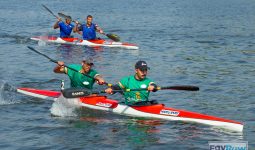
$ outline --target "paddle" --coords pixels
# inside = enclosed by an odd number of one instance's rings
[[[104,90],[100,91],[92,91],[87,89],[81,88],[70,88],[62,91],[64,97],[69,98],[75,98],[79,97],[88,96],[92,94],[94,94],[107,93]],[[157,87],[157,90],[177,90],[194,91],[198,91],[199,89],[199,87],[187,85],[182,85],[184,86],[171,86],[161,87]],[[113,92],[122,92],[139,91],[143,91],[148,90],[144,88],[140,88],[138,89],[134,89],[118,90],[113,90]]]
[[[184,85],[181,85],[177,86],[171,86],[161,87],[157,87],[157,90],[179,90],[194,91],[198,91],[199,89],[200,88],[196,86]],[[148,90],[144,88],[140,88],[138,89],[126,89],[126,92],[131,91],[141,91]]]
[[[50,60],[50,61],[55,63],[58,64],[58,61],[53,59],[42,53],[38,51],[32,47],[31,46],[27,46],[29,49],[45,57]],[[84,73],[79,72],[79,71],[65,65],[62,65],[65,67],[76,72],[78,72],[84,75],[85,76],[89,77],[90,78],[94,79],[94,78]],[[106,82],[104,84],[110,87],[113,85]]]
[[[62,13],[58,13],[58,14],[61,18],[70,19],[70,16],[68,16]],[[75,22],[75,20],[72,20],[72,22]]]
[[[58,19],[59,17],[54,14],[48,7],[43,4],[41,5],[50,13],[55,17]]]
[[[111,39],[116,42],[119,42],[120,41],[120,37],[118,35],[109,33],[110,34],[103,33],[102,34],[106,36],[110,39]]]
[[[67,88],[69,89],[64,89],[62,92],[63,96],[67,98],[76,98],[81,97],[88,96],[92,94],[96,94],[98,93],[93,93],[91,90],[83,88]]]
[[[111,34],[101,33],[106,36],[110,39],[116,42],[119,42],[120,41],[120,37],[119,36],[115,34],[113,34],[109,33]],[[58,13],[58,14],[61,18],[70,19],[70,16],[68,16],[62,13]],[[77,21],[79,25],[80,23],[78,21],[74,20],[71,21],[76,23]]]

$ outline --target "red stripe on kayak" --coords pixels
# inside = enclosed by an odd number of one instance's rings
[[[129,46],[136,46],[138,45],[127,43],[122,43],[122,45]]]
[[[57,40],[58,37],[53,36],[49,36],[44,38],[48,38],[48,40]]]
[[[175,111],[179,111],[180,112],[179,117],[192,118],[198,119],[211,120],[224,122],[228,122],[237,124],[241,124],[242,126],[242,124],[243,123],[232,120],[222,118],[208,115],[198,113],[194,112],[192,112],[184,110],[179,110],[171,108],[167,108]]]
[[[90,96],[86,97],[81,97],[80,100],[82,103],[89,104],[91,105],[104,107],[109,108],[116,108],[118,104],[118,102],[117,101],[108,99],[104,96]]]
[[[88,40],[88,41],[93,43],[96,44],[104,44],[105,40],[99,39],[100,40],[96,39],[98,40]],[[112,42],[107,43],[110,44]]]
[[[133,108],[140,111],[150,113],[162,115],[177,117],[189,118],[196,119],[209,120],[216,121],[227,122],[232,123],[239,124],[243,125],[241,124],[243,123],[227,119],[217,117],[193,112],[171,108],[164,107],[164,105],[162,104],[156,104],[158,105],[144,106],[135,106],[131,107]],[[166,113],[161,113],[164,112]]]
[[[118,44],[126,46],[136,46],[138,45],[127,43],[122,43],[118,42],[108,41],[100,39],[98,40],[88,40],[88,41],[93,43],[96,44],[112,45],[117,45],[115,44],[119,45]]]
[[[78,38],[60,38],[63,40],[67,42],[75,42],[80,41],[78,42],[82,41]]]
[[[35,89],[29,88],[17,88],[20,90],[25,91],[36,94],[46,96],[57,98],[58,97],[62,94],[61,93],[56,91],[42,90]]]
[[[164,105],[162,104],[155,104],[157,105],[143,106],[133,106],[131,107],[142,112],[146,112],[155,114],[159,114],[160,112],[164,107]]]

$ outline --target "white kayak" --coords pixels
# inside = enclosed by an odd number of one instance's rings
[[[92,47],[96,47],[100,46],[107,47],[114,47],[130,49],[138,49],[138,46],[134,44],[127,43],[121,42],[117,42],[109,40],[100,39],[92,40],[84,40],[77,38],[62,38],[54,36],[36,36],[29,39],[31,39],[37,41],[42,41],[50,43],[68,44],[73,45],[82,45]]]
[[[153,118],[178,121],[191,122],[203,124],[208,125],[219,128],[223,128],[229,130],[237,132],[243,132],[243,123],[236,121],[222,118],[203,114],[198,113],[189,111],[183,110],[167,107],[163,104],[154,104],[147,106],[130,106],[120,103],[116,100],[109,99],[105,96],[86,96],[88,97],[72,98],[68,98],[70,100],[76,101],[79,106],[88,108],[92,109],[108,111],[118,114],[136,117]],[[17,91],[27,95],[44,99],[51,99],[55,101],[60,100],[67,99],[67,98],[64,98],[61,92],[57,91],[42,90],[29,88],[18,88]]]

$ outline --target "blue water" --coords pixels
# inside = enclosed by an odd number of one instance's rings
[[[0,19],[1,23],[0,34],[0,115],[0,149],[118,149],[208,149],[208,141],[248,141],[250,150],[255,147],[254,135],[255,131],[254,109],[255,90],[255,68],[255,0],[250,0],[201,0],[164,0],[156,1],[150,0],[138,1],[132,0],[126,1],[122,0],[94,1],[84,1],[80,0],[74,1],[63,0],[51,1],[44,0],[32,1],[28,0],[16,1],[12,0],[6,1],[1,0],[0,5]],[[69,83],[68,78],[64,75],[53,73],[54,63],[50,62],[45,58],[29,50],[28,45],[34,47],[38,50],[57,60],[62,60],[68,63],[79,63],[83,57],[93,57],[95,61],[95,67],[109,83],[116,83],[121,77],[133,74],[135,61],[142,59],[147,61],[150,67],[149,76],[160,86],[183,85],[195,85],[200,87],[200,91],[196,92],[182,91],[159,91],[151,95],[151,99],[156,99],[160,102],[172,107],[204,113],[244,122],[244,133],[236,133],[212,128],[204,125],[156,120],[144,120],[116,115],[109,113],[76,108],[74,112],[69,112],[71,108],[55,107],[55,103],[15,93],[15,87],[29,87],[43,89],[58,90],[60,86],[60,80],[64,79],[67,87]],[[59,35],[58,30],[53,30],[52,27],[56,20],[40,4],[46,4],[54,13],[63,12],[82,22],[88,14],[94,15],[94,21],[102,27],[106,33],[114,33],[120,36],[122,41],[139,44],[139,50],[131,50],[116,48],[103,48],[95,49],[86,47],[39,43],[30,40],[31,36],[48,35]],[[62,117],[56,117],[51,115],[53,111],[62,112]],[[109,96],[113,99],[121,99],[120,94]],[[106,87],[95,86],[96,89],[102,89]],[[98,35],[102,38],[106,37]]]

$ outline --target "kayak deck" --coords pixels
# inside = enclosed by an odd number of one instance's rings
[[[82,45],[94,47],[95,46],[113,47],[116,47],[130,49],[139,49],[137,45],[123,42],[116,42],[108,40],[99,39],[93,40],[84,40],[77,38],[62,38],[54,36],[36,36],[31,38],[31,39],[37,41],[42,41],[52,43],[66,44],[75,45]]]
[[[167,107],[163,104],[158,104],[147,106],[130,106],[123,104],[119,103],[118,101],[109,99],[105,96],[87,96],[89,97],[74,98],[72,99],[80,101],[79,105],[83,107],[100,110],[108,111],[119,114],[123,115],[139,117],[154,118],[177,121],[192,122],[199,123],[212,126],[226,129],[239,132],[243,132],[243,123],[231,120],[213,116],[203,114],[189,111],[183,110]],[[18,92],[35,97],[46,99],[52,98],[56,100],[64,98],[61,92],[54,91],[42,90],[27,88],[18,88]]]
[[[57,91],[41,90],[30,88],[19,88],[18,87],[17,92],[27,95],[34,97],[45,99],[49,99],[53,100],[54,98],[58,98],[61,94],[62,93]]]

